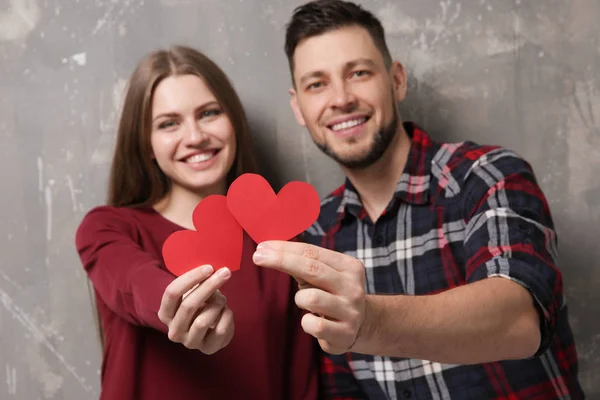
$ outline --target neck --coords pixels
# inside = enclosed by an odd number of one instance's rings
[[[359,169],[354,169],[342,168],[348,178],[352,183],[356,189],[360,197],[364,207],[374,224],[381,215],[393,197],[398,182],[404,170],[410,149],[411,141],[402,124],[400,122],[397,133],[382,157],[376,162],[367,168]]]
[[[216,194],[225,195],[226,189],[224,181],[223,183],[199,192],[194,192],[176,185],[173,185],[167,195],[152,207],[165,218],[178,225],[187,229],[195,230],[192,216],[195,208],[204,198],[210,195]]]

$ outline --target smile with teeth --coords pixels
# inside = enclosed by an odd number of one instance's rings
[[[354,127],[363,123],[367,121],[368,117],[360,117],[362,118],[358,118],[346,121],[333,125],[332,125],[330,129],[334,131],[338,131],[348,129]]]
[[[193,155],[184,159],[184,162],[189,163],[198,163],[210,160],[212,158],[216,155],[218,151],[214,149],[214,151],[207,152]]]

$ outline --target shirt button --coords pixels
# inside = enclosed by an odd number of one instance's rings
[[[383,237],[381,235],[377,235],[375,238],[375,241],[376,245],[382,245],[384,242]]]
[[[412,394],[410,390],[406,389],[404,391],[404,395],[406,398],[410,398]]]

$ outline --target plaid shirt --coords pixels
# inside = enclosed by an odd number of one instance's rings
[[[380,399],[580,399],[585,397],[577,379],[577,355],[568,319],[560,272],[556,266],[557,239],[548,205],[529,164],[510,151],[499,147],[481,146],[468,142],[453,144],[437,144],[416,125],[406,122],[405,127],[412,141],[409,157],[393,198],[380,218],[373,224],[363,207],[357,192],[348,180],[323,201],[319,220],[304,234],[307,242],[348,254],[361,260],[365,266],[367,293],[417,295],[432,294],[494,276],[501,276],[519,283],[532,293],[539,312],[542,342],[535,357],[519,361],[506,361],[474,365],[452,365],[414,359],[373,356],[352,353],[336,356],[324,355],[322,366],[322,380],[329,399],[359,398]]]

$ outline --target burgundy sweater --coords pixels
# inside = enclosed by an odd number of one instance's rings
[[[166,335],[167,327],[156,317],[164,290],[174,277],[164,266],[161,251],[162,244],[171,233],[183,228],[167,220],[152,209],[128,209],[103,206],[91,210],[82,221],[76,236],[76,246],[85,269],[95,288],[96,300],[104,330],[105,346],[101,375],[102,385],[101,399],[119,400],[236,399],[316,399],[318,395],[318,378],[316,342],[302,331],[300,324],[301,313],[294,303],[295,285],[289,276],[276,271],[257,267],[250,261],[255,245],[245,234],[242,266],[221,289],[234,315],[235,335],[230,344],[213,355],[207,355],[170,341]]]

